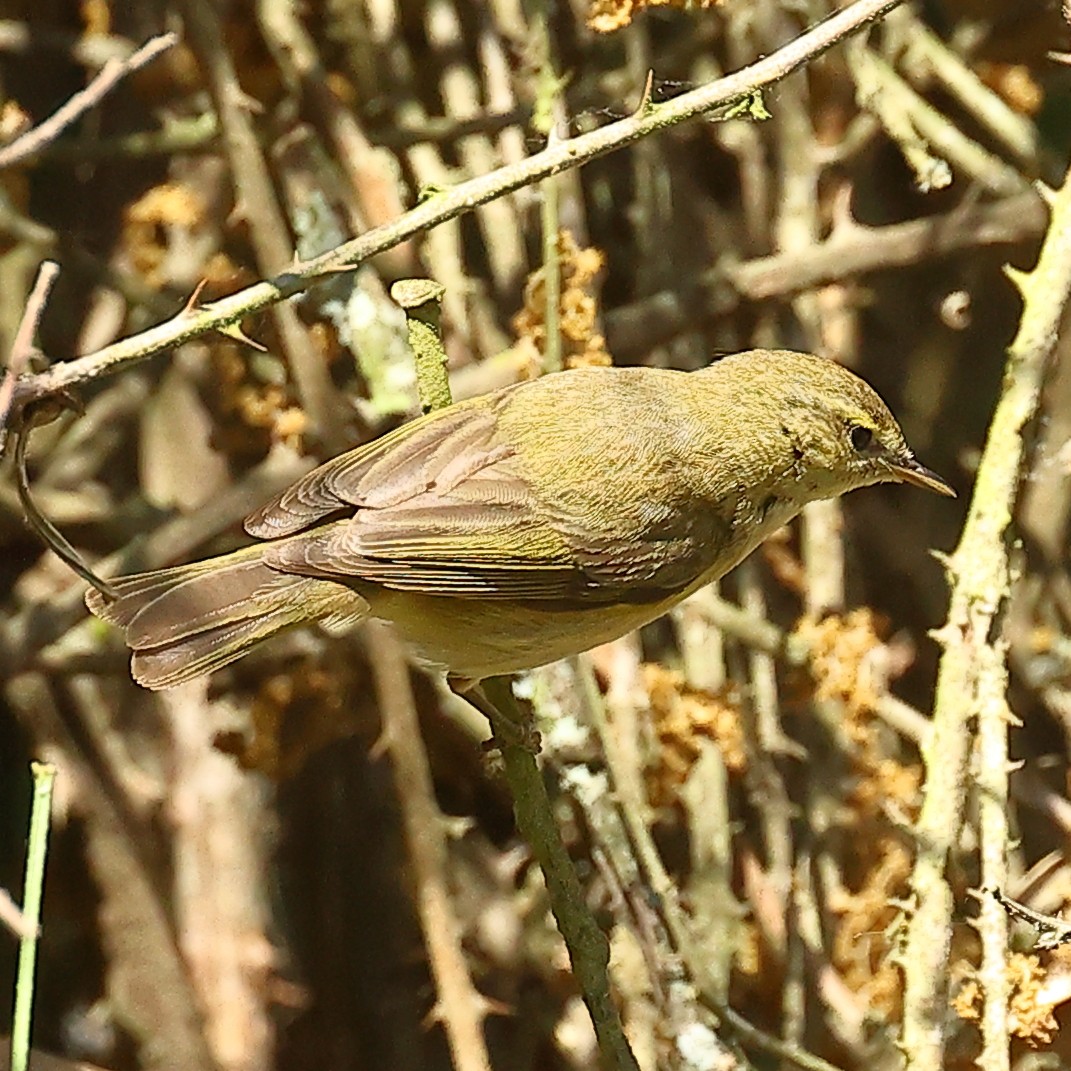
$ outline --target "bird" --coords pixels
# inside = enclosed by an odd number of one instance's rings
[[[832,360],[797,351],[755,349],[727,356],[692,372],[647,367],[585,368],[552,373],[427,413],[314,469],[244,520],[253,545],[208,560],[117,578],[111,595],[90,588],[85,599],[91,612],[123,630],[135,681],[150,689],[164,689],[225,666],[280,630],[315,621],[331,632],[344,631],[367,617],[390,621],[420,661],[445,672],[457,690],[586,651],[648,623],[729,570],[810,503],[877,483],[901,482],[953,497],[952,486],[917,460],[887,405],[865,381]]]

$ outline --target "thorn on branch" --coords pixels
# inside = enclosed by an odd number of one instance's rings
[[[1002,269],[1004,274],[1008,279],[1012,283],[1022,296],[1026,296],[1026,287],[1030,277],[1031,273],[1015,267],[1009,264],[1005,264]]]
[[[634,117],[642,117],[650,113],[653,109],[653,83],[654,75],[653,70],[649,69],[646,78],[640,100],[634,113]]]
[[[217,327],[218,332],[248,346],[260,352],[267,352],[267,347],[246,335],[243,331],[239,323],[233,323],[229,324],[222,324]]]
[[[200,297],[208,283],[208,278],[202,278],[195,286],[179,315],[181,317],[190,315],[197,309]]]

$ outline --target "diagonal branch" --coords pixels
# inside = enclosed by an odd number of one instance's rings
[[[110,59],[91,82],[81,91],[75,94],[47,119],[0,150],[0,169],[8,168],[34,155],[86,112],[99,103],[123,78],[145,66],[176,43],[179,37],[173,33],[167,33],[151,39],[125,59]]]
[[[147,358],[213,330],[236,324],[244,317],[302,292],[325,275],[347,270],[421,232],[469,212],[483,204],[548,177],[579,166],[655,132],[704,115],[749,96],[781,80],[849,35],[855,34],[896,7],[903,0],[857,0],[782,47],[741,70],[658,105],[649,105],[637,114],[575,138],[553,144],[530,158],[468,181],[433,196],[389,225],[379,227],[295,268],[233,294],[199,310],[180,313],[164,323],[79,358],[58,364],[40,375],[26,377],[17,384],[15,402],[19,404],[114,373],[127,364]]]

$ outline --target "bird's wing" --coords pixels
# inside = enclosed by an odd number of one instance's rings
[[[478,468],[491,463],[506,450],[493,443],[496,423],[494,408],[482,398],[458,404],[410,422],[381,437],[345,453],[314,469],[246,518],[243,526],[250,535],[265,540],[293,535],[323,521],[331,515],[355,507],[385,508],[404,502],[440,484],[450,484],[465,474],[465,466]]]
[[[537,600],[578,607],[621,602],[656,602],[689,585],[698,575],[694,542],[687,538],[661,540],[656,544],[620,540],[604,532],[570,532],[568,536],[544,516],[525,489],[510,500],[484,500],[472,493],[477,480],[467,480],[462,495],[425,494],[403,506],[361,511],[351,520],[332,523],[265,547],[264,562],[282,571],[321,578],[364,580],[394,590],[472,598]]]
[[[436,419],[420,421],[410,434],[394,434],[326,464],[304,478],[247,521],[247,529],[257,536],[291,536],[263,549],[265,563],[283,571],[331,579],[354,578],[397,590],[463,597],[528,599],[581,607],[606,603],[659,601],[690,584],[697,575],[698,536],[674,510],[645,509],[645,526],[601,524],[575,516],[559,516],[530,484],[516,451],[499,437],[493,406],[452,408]],[[347,506],[356,509],[351,518],[301,531]]]

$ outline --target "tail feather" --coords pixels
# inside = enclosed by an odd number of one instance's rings
[[[93,589],[85,598],[92,613],[124,629],[126,641],[133,650],[132,673],[138,682],[151,689],[169,687],[229,664],[281,629],[320,619],[336,631],[365,617],[369,607],[360,595],[340,583],[283,573],[262,562],[263,544],[207,561],[119,578],[112,582],[117,594],[113,600]]]
[[[166,645],[134,650],[131,662],[131,674],[139,684],[154,690],[170,687],[223,667],[243,656],[256,645],[285,628],[300,623],[293,615],[277,611],[227,625],[207,629]]]

